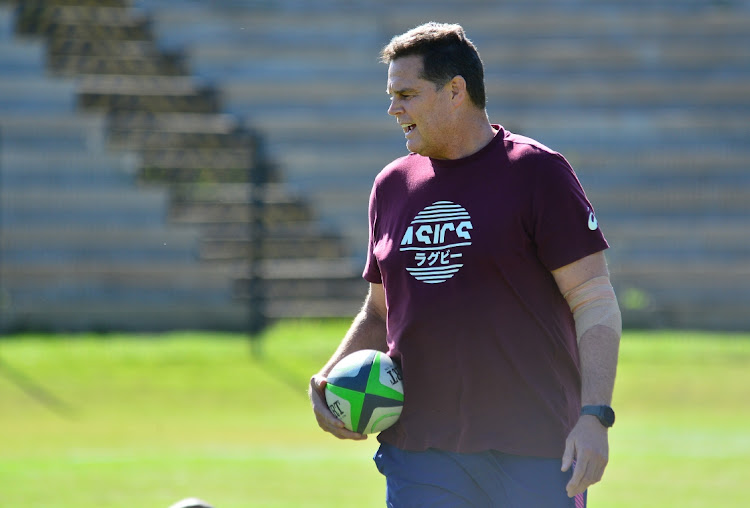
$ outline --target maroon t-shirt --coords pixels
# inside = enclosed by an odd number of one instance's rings
[[[390,355],[402,364],[405,394],[404,408],[399,422],[379,435],[380,440],[411,451],[432,448],[469,453],[491,449],[518,455],[561,457],[568,432],[577,420],[581,405],[579,360],[573,319],[550,271],[607,248],[590,204],[569,164],[561,155],[532,140],[500,129],[492,141],[477,153],[459,160],[437,160],[412,153],[389,164],[376,178],[370,198],[370,239],[364,277],[368,282],[384,284],[387,307],[387,339]]]

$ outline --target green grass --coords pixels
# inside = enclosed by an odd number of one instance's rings
[[[340,442],[318,430],[305,395],[308,378],[328,357],[349,325],[343,321],[317,322],[288,321],[277,324],[265,334],[259,354],[253,355],[245,337],[223,334],[178,333],[153,336],[4,337],[0,343],[0,361],[52,392],[75,410],[71,417],[58,414],[25,393],[0,370],[0,505],[30,508],[165,508],[179,499],[191,496],[206,498],[218,508],[263,507],[382,507],[384,483],[370,459],[377,445],[373,437],[363,443]],[[618,420],[611,432],[611,461],[602,483],[590,489],[590,507],[745,507],[749,498],[743,484],[750,465],[750,336],[666,332],[629,333],[623,339],[615,397]]]

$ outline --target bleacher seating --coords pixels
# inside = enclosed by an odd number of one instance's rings
[[[366,202],[372,178],[388,161],[404,153],[403,138],[386,112],[385,67],[377,62],[377,53],[390,37],[428,20],[461,22],[478,46],[486,64],[490,119],[560,150],[572,162],[597,209],[601,223],[613,246],[608,255],[627,325],[729,328],[749,327],[748,258],[750,102],[750,1],[740,0],[621,1],[540,0],[395,2],[374,0],[257,3],[253,9],[233,0],[181,3],[177,0],[140,1],[141,7],[151,12],[161,45],[186,50],[195,75],[220,83],[226,110],[249,119],[267,135],[271,156],[280,163],[285,181],[307,193],[323,220],[345,231],[360,259],[366,244]]]
[[[562,152],[578,171],[612,247],[607,255],[627,326],[659,326],[743,329],[750,327],[750,172],[750,0],[541,0],[468,1],[324,0],[311,1],[171,0],[54,0],[56,4],[97,5],[106,9],[57,8],[19,23],[46,36],[46,45],[12,35],[12,12],[0,2],[0,69],[13,69],[0,77],[0,127],[17,140],[32,139],[27,112],[39,117],[47,146],[77,146],[108,171],[97,173],[84,164],[55,178],[63,181],[124,186],[129,174],[132,192],[147,194],[160,186],[165,200],[163,231],[192,231],[196,244],[183,235],[173,241],[203,260],[195,284],[206,283],[215,304],[217,322],[242,305],[248,281],[238,268],[249,247],[245,229],[249,219],[238,161],[254,157],[253,147],[237,140],[238,127],[252,125],[261,135],[272,167],[265,224],[274,231],[263,250],[274,262],[265,265],[273,315],[327,315],[352,313],[365,293],[356,276],[362,265],[367,236],[366,205],[372,178],[386,163],[405,153],[403,136],[387,112],[386,67],[377,62],[377,53],[390,37],[427,20],[462,22],[485,61],[489,118]],[[27,186],[53,177],[38,159],[11,151],[5,156],[19,168],[24,156],[35,169],[27,173],[11,169],[6,177]],[[196,189],[193,185],[208,159],[216,162],[213,186]],[[118,295],[136,294],[137,280],[148,279],[153,300],[160,278],[134,277]],[[38,240],[18,233],[17,246],[30,245]],[[156,235],[142,239],[145,251],[154,250]],[[167,285],[178,271],[173,265],[164,271]],[[54,129],[64,123],[71,126],[55,140]],[[213,151],[198,149],[196,133]],[[174,301],[188,301],[185,290]]]
[[[5,140],[2,146],[2,308],[0,330],[39,329],[68,330],[101,329],[155,330],[177,328],[212,328],[242,330],[248,325],[248,274],[251,174],[267,163],[259,154],[257,139],[238,119],[221,112],[215,87],[189,75],[180,53],[164,51],[153,45],[148,17],[119,1],[46,0],[18,4],[13,12],[4,7],[2,19],[13,31],[0,40],[0,105],[0,126]],[[339,236],[316,226],[311,208],[276,181],[265,193],[264,222],[268,235],[262,249],[269,259],[259,271],[268,273],[265,285],[273,298],[266,307],[271,318],[305,310],[299,298],[310,299],[311,288],[321,284],[315,259],[344,287],[361,286]],[[328,298],[315,298],[314,313],[328,315],[351,313],[358,304],[335,293]],[[302,255],[310,259],[300,265]]]

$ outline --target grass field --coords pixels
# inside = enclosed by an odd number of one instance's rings
[[[370,461],[377,444],[374,437],[363,443],[339,442],[318,430],[305,395],[308,377],[325,361],[349,324],[343,321],[278,323],[264,335],[259,354],[252,354],[247,339],[237,335],[182,333],[148,336],[5,337],[0,345],[0,506],[27,508],[163,508],[184,497],[197,496],[212,502],[217,508],[264,507],[382,507],[384,482]],[[602,483],[590,489],[590,506],[612,508],[750,507],[746,486],[750,467],[750,336],[671,332],[643,333],[625,332],[615,396],[618,420],[611,432],[611,462]],[[19,374],[47,390],[70,408],[48,407],[18,387]]]

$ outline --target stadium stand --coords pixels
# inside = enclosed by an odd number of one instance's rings
[[[51,134],[59,124],[67,127],[59,139],[50,134],[44,143],[70,151],[78,143],[110,162],[106,173],[132,175],[131,191],[158,208],[154,194],[163,191],[167,218],[156,223],[173,234],[195,234],[200,270],[215,270],[214,288],[246,252],[244,197],[237,168],[248,146],[231,139],[238,126],[253,126],[264,141],[265,159],[273,162],[267,211],[276,231],[264,246],[270,295],[278,301],[274,315],[331,315],[352,313],[365,291],[355,278],[362,264],[367,235],[366,204],[372,178],[389,160],[404,154],[403,137],[386,113],[385,70],[376,55],[391,36],[428,20],[461,22],[478,46],[486,65],[490,119],[562,152],[572,162],[597,209],[597,216],[613,246],[608,255],[626,326],[738,329],[750,328],[750,152],[750,0],[603,0],[595,3],[570,0],[447,1],[299,0],[154,0],[59,3],[110,5],[85,12],[72,7],[58,8],[57,21],[36,26],[47,42],[13,35],[13,9],[0,6],[0,126],[28,121],[12,111],[41,111]],[[207,157],[219,163],[223,181],[199,189],[174,182],[199,178]],[[217,308],[231,308],[247,293],[247,280],[234,276],[229,297],[225,287],[213,294]],[[220,149],[220,156],[195,153],[194,125]],[[107,35],[92,43],[85,31]],[[89,133],[76,142],[76,131]],[[69,36],[57,39],[55,29]]]
[[[324,315],[351,314],[356,308],[352,287],[361,295],[364,285],[351,266],[340,236],[320,229],[308,204],[285,189],[261,154],[258,137],[230,115],[221,112],[216,88],[190,76],[180,54],[160,50],[153,44],[149,19],[122,1],[93,2],[69,0],[49,0],[4,7],[0,70],[2,149],[2,329],[103,330],[153,330],[183,328],[245,329],[248,325],[251,269],[248,265],[253,220],[250,196],[257,190],[248,182],[260,171],[271,180],[264,183],[263,226],[268,234],[258,255],[269,260],[258,269],[270,300],[265,308],[270,317],[307,314]],[[341,287],[325,298],[319,286]]]
[[[750,67],[750,9],[748,1],[605,1],[593,3],[572,0],[488,1],[447,2],[342,1],[254,3],[255,9],[244,8],[242,2],[184,3],[176,10],[174,0],[148,2],[162,45],[185,49],[196,74],[222,83],[227,110],[247,117],[267,135],[272,157],[279,161],[289,184],[305,190],[323,219],[343,229],[360,256],[366,241],[364,206],[372,177],[386,163],[403,152],[403,139],[386,114],[385,68],[376,62],[377,51],[390,37],[426,20],[460,21],[477,44],[486,64],[490,117],[511,129],[536,138],[565,154],[571,160],[597,208],[598,215],[613,246],[608,256],[627,325],[747,329],[749,300],[748,167]]]

